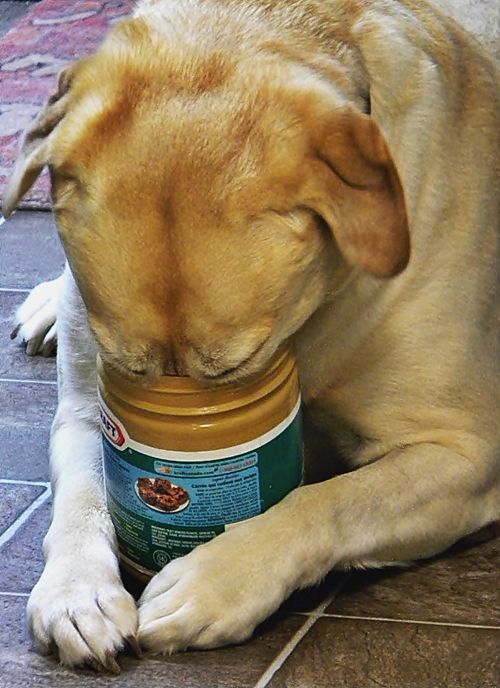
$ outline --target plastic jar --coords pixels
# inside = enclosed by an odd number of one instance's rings
[[[98,376],[105,484],[108,507],[115,527],[123,566],[138,578],[147,579],[172,559],[183,555],[241,521],[257,515],[279,501],[302,482],[303,449],[298,376],[294,361],[288,351],[278,353],[264,372],[242,382],[215,387],[185,377],[165,376],[148,387],[121,376],[98,359]]]

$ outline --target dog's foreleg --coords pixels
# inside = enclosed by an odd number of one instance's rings
[[[307,502],[319,498],[327,527],[321,530],[327,534],[322,547],[326,557],[330,544],[332,565],[336,567],[379,566],[410,562],[429,557],[446,549],[462,537],[477,530],[500,516],[500,477],[497,457],[493,449],[485,446],[480,449],[481,441],[477,440],[478,453],[474,459],[442,445],[427,443],[417,444],[394,450],[376,462],[321,484],[306,487],[291,497],[305,503],[299,508],[307,510]],[[318,578],[314,570],[314,553],[311,571],[304,570],[301,585]]]
[[[393,451],[376,462],[323,483],[300,487],[267,512],[226,532],[168,565],[148,585],[141,600],[139,636],[142,644],[156,651],[165,652],[187,647],[206,648],[240,641],[249,636],[257,624],[274,611],[293,590],[319,582],[331,568],[399,564],[430,556],[446,548],[463,536],[496,519],[500,511],[500,481],[496,456],[485,449],[481,459],[467,458],[446,447],[430,444],[419,444]]]
[[[54,495],[53,518],[43,546],[46,563],[42,576],[32,592],[28,605],[28,617],[31,632],[39,648],[47,652],[56,644],[62,663],[71,666],[86,663],[115,672],[120,671],[114,655],[127,643],[133,645],[137,623],[137,614],[134,600],[124,589],[120,579],[113,526],[106,508],[103,487],[96,387],[95,344],[87,323],[86,313],[70,272],[66,269],[63,280],[61,301],[58,313],[59,335],[58,362],[59,402],[51,433],[50,465]]]

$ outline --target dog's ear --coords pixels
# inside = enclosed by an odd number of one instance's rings
[[[330,115],[316,142],[317,154],[322,164],[321,191],[316,202],[316,210],[328,224],[344,257],[348,262],[378,277],[389,277],[397,274],[407,266],[410,253],[410,243],[406,208],[402,184],[385,140],[377,124],[371,117],[360,112],[353,107],[347,105]]]
[[[26,133],[17,159],[4,195],[2,210],[5,218],[9,217],[20,199],[30,188],[48,161],[48,152],[50,135],[65,115],[68,108],[70,87],[79,64],[78,62],[60,72],[57,91],[48,100],[46,105],[30,128]]]

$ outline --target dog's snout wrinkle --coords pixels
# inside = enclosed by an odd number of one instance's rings
[[[245,372],[245,368],[264,347],[268,340],[267,336],[263,341],[253,348],[251,352],[245,355],[234,363],[227,360],[227,356],[218,349],[215,352],[208,354],[198,347],[194,346],[190,347],[198,357],[201,364],[202,374],[205,379],[216,381],[225,380],[238,371]]]
[[[147,372],[147,369],[145,368],[136,368],[130,367],[129,369],[132,374],[139,377],[145,376]]]

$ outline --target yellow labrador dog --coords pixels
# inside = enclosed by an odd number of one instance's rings
[[[293,590],[316,583],[333,567],[386,566],[431,556],[500,516],[500,79],[497,67],[457,25],[421,0],[141,0],[132,18],[116,26],[96,54],[62,73],[57,91],[26,138],[3,205],[7,216],[46,163],[51,169],[55,213],[69,264],[63,277],[33,293],[19,316],[20,333],[36,350],[57,301],[59,405],[52,429],[51,464],[55,493],[53,520],[44,544],[47,565],[27,605],[32,634],[42,650],[57,645],[62,663],[117,668],[115,653],[136,638],[144,648],[163,653],[243,641]],[[172,371],[221,384],[258,371],[286,339],[291,341],[298,361],[306,415],[308,481],[272,509],[168,564],[148,585],[137,607],[120,582],[113,529],[103,497],[95,376],[96,351],[124,373],[144,381]]]

